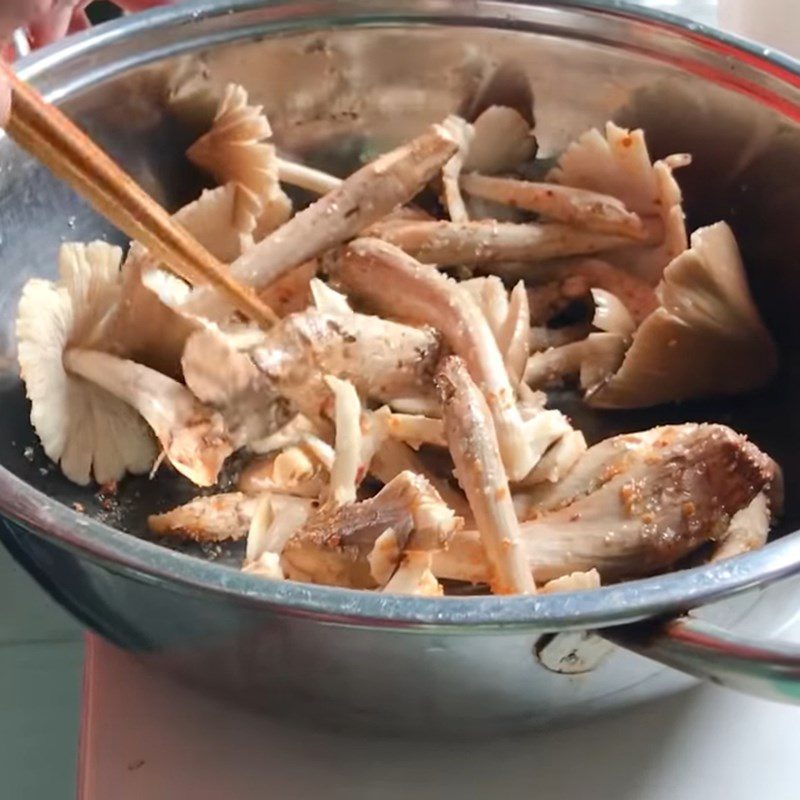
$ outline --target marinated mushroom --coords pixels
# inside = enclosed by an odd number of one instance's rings
[[[267,119],[241,87],[229,86],[216,111],[203,112],[209,131],[190,149],[192,159],[222,183],[175,213],[175,218],[275,312],[267,331],[246,322],[201,278],[186,283],[134,242],[122,267],[120,250],[101,243],[63,247],[59,283],[34,279],[23,290],[17,326],[20,368],[32,406],[31,418],[46,452],[72,481],[108,483],[158,465],[157,448],[187,479],[216,491],[148,519],[154,535],[211,544],[215,553],[246,538],[242,569],[253,576],[425,597],[451,592],[548,593],[584,591],[710,559],[729,558],[763,545],[782,506],[782,479],[777,465],[744,437],[723,425],[686,423],[613,437],[587,449],[586,437],[563,412],[586,418],[575,406],[626,408],[759,388],[776,372],[776,349],[754,306],[734,236],[724,222],[695,232],[687,249],[680,190],[671,173],[689,157],[651,161],[641,131],[591,131],[566,151],[545,181],[534,182],[532,118],[518,109],[477,100],[467,119],[451,117],[342,180],[277,156]],[[280,181],[324,196],[293,216]],[[446,220],[434,197],[443,191]]]
[[[573,573],[596,569],[604,582],[639,577],[669,568],[703,544],[724,538],[732,518],[781,478],[775,463],[742,436],[722,425],[689,424],[657,428],[643,434],[614,437],[589,449],[573,470],[581,476],[568,487],[545,486],[533,517],[519,526],[533,578],[542,583]],[[477,532],[464,530],[453,535],[447,549],[434,554],[434,573],[440,578],[479,582],[491,581],[491,571]]]

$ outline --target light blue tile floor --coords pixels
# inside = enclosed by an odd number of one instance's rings
[[[43,592],[0,546],[0,797],[10,800],[65,800],[74,798],[79,721],[80,692],[83,658],[83,641],[80,627],[47,597]]]

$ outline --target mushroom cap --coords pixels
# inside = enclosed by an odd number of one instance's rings
[[[639,129],[630,131],[608,122],[605,129],[605,135],[595,128],[590,129],[568,146],[548,175],[548,180],[565,185],[611,195],[622,201],[628,210],[643,216],[656,216],[661,213],[658,202],[659,188],[643,132]]]
[[[253,233],[256,239],[262,238],[285,222],[291,216],[291,202],[280,187],[277,156],[274,146],[265,142],[273,133],[261,106],[250,106],[246,89],[236,84],[228,84],[222,97],[212,127],[189,148],[187,155],[191,161],[209,173],[221,184],[231,183],[235,186],[237,227],[247,233]]]
[[[473,135],[468,147],[463,167],[464,171],[473,171],[491,175],[503,172],[512,171],[534,156],[537,144],[529,123],[519,112],[509,107],[495,105],[486,109],[473,123]]]
[[[62,359],[64,350],[70,346],[98,347],[107,345],[108,319],[120,296],[120,274],[121,250],[102,242],[87,244],[63,244],[59,256],[60,280],[58,284],[43,279],[31,279],[24,287],[19,305],[16,328],[21,373],[31,405],[31,420],[45,452],[72,482],[87,486],[93,475],[98,484],[119,480],[126,472],[141,473],[150,469],[156,455],[155,443],[144,421],[136,411],[104,390],[66,372]]]
[[[229,264],[239,257],[252,231],[252,227],[243,216],[240,194],[235,183],[227,183],[212,190],[204,190],[198,199],[180,209],[172,217],[185,228],[213,255],[224,263]]]
[[[635,408],[700,397],[742,393],[762,386],[775,374],[778,361],[775,345],[760,317],[749,290],[743,263],[733,233],[727,224],[722,222],[697,231],[692,235],[691,248],[670,263],[656,291],[660,305],[639,327],[618,371],[587,400],[594,407]]]
[[[690,164],[690,156],[678,154],[652,164],[642,129],[630,131],[607,122],[604,135],[596,129],[589,130],[565,150],[554,169],[548,174],[548,180],[564,185],[608,194],[621,200],[629,210],[644,218],[650,218],[658,235],[656,244],[629,246],[606,256],[608,260],[630,269],[655,284],[670,261],[686,249],[688,245],[682,208],[682,194],[672,170]]]

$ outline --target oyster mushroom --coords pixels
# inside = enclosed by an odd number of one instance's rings
[[[701,397],[742,393],[761,387],[775,375],[778,362],[776,348],[751,297],[743,264],[733,233],[724,222],[694,232],[690,248],[668,266],[656,292],[660,305],[638,328],[618,370],[586,399],[592,406],[607,408],[636,408]]]
[[[405,549],[428,550],[444,546],[461,522],[424,478],[405,471],[384,486],[380,492],[370,499],[333,509],[322,507],[284,546],[282,564],[288,577],[298,576],[315,583],[356,588],[375,588],[376,582],[371,571],[368,557],[372,552],[377,539],[390,527],[398,539],[397,556]]]
[[[635,328],[635,322],[623,304],[614,295],[599,289],[591,289],[595,307],[592,324],[599,332],[591,333],[584,339],[534,353],[528,360],[525,368],[524,379],[528,385],[534,388],[556,385],[577,376],[582,389],[588,394],[601,389],[622,363]]]
[[[191,161],[214,176],[222,184],[231,184],[235,187],[234,204],[235,228],[243,233],[252,234],[257,239],[281,226],[291,216],[291,202],[281,189],[278,176],[277,158],[274,146],[265,142],[272,134],[269,123],[261,108],[249,105],[247,92],[241,85],[228,84],[222,97],[211,129],[193,144],[186,153]]]
[[[432,267],[421,264],[396,247],[376,239],[359,239],[350,245],[333,275],[350,291],[366,299],[380,310],[415,323],[435,325],[456,354],[462,357],[487,400],[492,414],[504,462],[510,477],[515,480],[523,478],[536,464],[522,432],[522,421],[515,404],[515,393],[510,384],[504,363],[488,323],[470,296],[454,281],[438,272]]]
[[[342,185],[302,211],[239,258],[231,267],[232,276],[243,283],[263,289],[300,264],[351,238],[417,194],[457,149],[458,144],[452,134],[442,125],[433,125],[417,138],[368,164],[347,178]],[[210,288],[200,287],[190,303],[190,310],[211,318],[228,312],[226,305]]]
[[[62,356],[72,347],[109,347],[107,333],[109,316],[113,314],[119,297],[121,250],[101,242],[86,245],[64,244],[59,253],[60,281],[56,283],[40,279],[31,279],[25,284],[19,304],[16,326],[20,370],[31,405],[31,421],[47,456],[60,466],[65,476],[75,483],[87,485],[92,477],[101,484],[117,481],[127,473],[143,473],[149,470],[156,456],[155,443],[142,418],[128,403],[94,383],[85,381],[66,367]]]
[[[647,238],[647,233],[638,215],[628,210],[621,201],[612,196],[573,187],[488,176],[475,173],[461,176],[460,188],[472,196],[536,213],[546,219],[596,231],[641,240]]]
[[[535,580],[542,583],[576,572],[598,571],[604,582],[639,577],[672,567],[703,544],[723,538],[732,517],[747,506],[762,492],[781,480],[776,464],[742,436],[722,425],[686,424],[657,428],[645,433],[615,437],[590,448],[562,483],[545,486],[535,517],[519,525],[525,549]],[[434,553],[434,572],[437,577],[487,583],[492,574],[477,531],[460,531],[453,535],[446,550]]]
[[[71,348],[63,353],[64,368],[72,375],[82,378],[131,406],[148,422],[169,461],[181,473],[199,486],[211,486],[216,482],[225,459],[234,451],[235,447],[222,415],[199,402],[185,386],[162,374],[129,360],[118,358],[99,351]]]
[[[443,406],[443,415],[448,444],[455,464],[459,481],[466,494],[477,523],[485,550],[491,566],[491,590],[497,594],[517,593],[534,593],[535,587],[524,553],[517,520],[492,418],[485,399],[471,378],[463,361],[459,357],[451,356],[444,360],[436,379]]]
[[[604,134],[592,128],[566,149],[547,179],[562,185],[606,194],[618,198],[629,211],[637,214],[648,228],[656,233],[658,241],[641,246],[624,247],[609,258],[613,262],[631,269],[654,285],[659,280],[666,265],[687,247],[681,191],[672,174],[674,169],[688,165],[691,160],[689,156],[677,154],[652,164],[642,130],[628,131],[608,121]]]
[[[371,226],[370,235],[390,242],[422,262],[444,266],[480,264],[521,261],[529,262],[542,261],[556,257],[596,253],[617,248],[627,242],[623,237],[583,230],[557,223],[514,223],[481,220],[466,222],[426,221],[380,224]]]

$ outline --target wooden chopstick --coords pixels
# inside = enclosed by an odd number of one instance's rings
[[[58,109],[45,101],[34,88],[17,77],[11,68],[0,61],[0,69],[12,88],[11,112],[4,128],[14,141],[49,168],[55,175],[65,181],[103,216],[132,239],[138,240],[156,257],[190,283],[206,282],[212,286],[236,309],[263,327],[270,327],[277,319],[276,315],[255,293],[232,278],[227,268],[210,253],[184,228],[179,224],[99,147]]]

